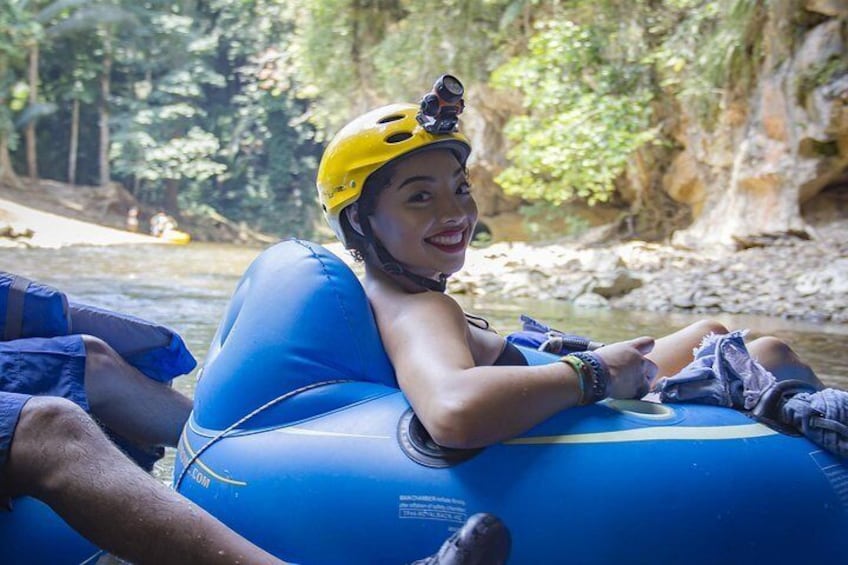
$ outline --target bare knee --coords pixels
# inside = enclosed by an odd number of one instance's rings
[[[728,330],[721,324],[712,320],[705,319],[691,324],[680,330],[657,340],[653,350],[648,356],[658,367],[658,376],[667,376],[676,374],[692,361],[692,351],[700,345],[705,337],[711,334],[725,334]]]
[[[85,388],[92,413],[99,415],[102,409],[114,400],[118,394],[118,389],[123,386],[126,380],[126,374],[133,371],[130,367],[104,340],[91,336],[82,336],[86,351],[85,372]]]
[[[799,380],[808,384],[819,390],[825,387],[811,367],[802,361],[789,345],[775,337],[768,336],[759,338],[748,344],[749,353],[756,359],[780,381],[789,380]]]
[[[82,338],[86,352],[86,360],[85,371],[86,375],[99,374],[112,369],[117,365],[123,363],[120,357],[106,342],[99,338],[88,335],[83,335]]]
[[[712,334],[725,334],[730,331],[722,324],[716,320],[708,319],[703,319],[690,325],[689,328],[694,332],[704,336]]]
[[[747,345],[751,354],[766,366],[773,365],[800,362],[797,356],[790,346],[780,339],[772,336],[766,336],[755,339]]]
[[[51,488],[53,480],[70,461],[86,457],[91,450],[90,439],[100,430],[82,408],[70,401],[59,397],[33,397],[25,404],[16,427],[6,468],[7,477],[13,493],[28,494],[38,496]]]

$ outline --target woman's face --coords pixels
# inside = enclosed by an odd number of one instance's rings
[[[390,253],[410,271],[421,276],[434,277],[440,274],[452,274],[463,267],[466,251],[478,217],[477,206],[471,194],[464,167],[459,163],[454,153],[446,149],[433,149],[417,153],[396,162],[390,184],[382,190],[370,219],[374,234]]]

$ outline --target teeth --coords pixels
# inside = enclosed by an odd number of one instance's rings
[[[439,245],[455,245],[461,242],[463,237],[463,232],[455,232],[451,235],[439,235],[428,238],[430,242]]]

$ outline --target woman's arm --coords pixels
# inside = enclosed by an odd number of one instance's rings
[[[385,347],[395,369],[399,383],[423,424],[436,442],[446,447],[465,448],[484,446],[516,436],[561,410],[578,405],[581,395],[578,377],[573,369],[564,363],[535,366],[476,366],[472,357],[466,320],[460,306],[449,297],[435,292],[404,296],[385,310],[375,303],[375,311]],[[630,398],[647,390],[644,354],[652,347],[653,339],[644,338],[608,347],[601,355],[610,367],[611,376],[609,387],[611,396]]]

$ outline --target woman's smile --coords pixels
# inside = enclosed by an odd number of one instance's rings
[[[425,238],[426,242],[436,247],[440,250],[446,253],[455,253],[463,251],[466,246],[466,238],[467,228],[463,229],[447,230],[435,235]]]

